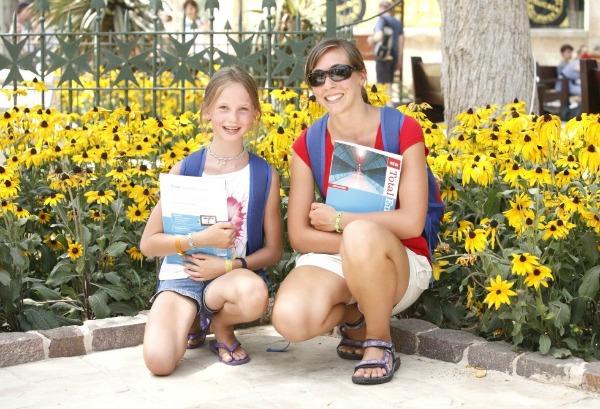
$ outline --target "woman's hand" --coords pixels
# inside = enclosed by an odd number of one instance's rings
[[[212,247],[224,249],[233,247],[236,234],[236,230],[231,222],[218,222],[208,227],[201,232],[195,234],[202,234],[203,242]]]
[[[328,232],[328,231],[335,232],[335,223],[336,209],[331,206],[321,203],[311,203],[311,209],[309,213],[310,224],[317,230]]]
[[[186,255],[183,257],[184,261],[182,263],[184,270],[190,277],[193,281],[204,281],[211,280],[225,273],[225,260],[221,257],[199,253],[195,253],[191,255]]]

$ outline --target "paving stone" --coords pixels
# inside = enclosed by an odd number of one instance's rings
[[[45,359],[42,337],[38,334],[17,332],[19,333],[0,333],[0,367],[4,367],[39,361]]]
[[[557,359],[550,355],[543,355],[538,352],[527,352],[518,358],[516,364],[516,375],[534,379],[545,382],[558,382],[575,386],[579,386],[583,381],[583,374],[585,370],[585,362],[581,359],[572,357],[565,359]]]
[[[464,355],[464,351],[471,345],[476,342],[485,342],[483,339],[465,331],[446,329],[437,329],[432,331],[426,332],[418,335],[418,353],[423,356],[443,361],[456,363],[462,360]]]
[[[468,362],[471,366],[488,370],[495,370],[509,374],[513,374],[513,365],[516,358],[525,351],[513,351],[514,346],[504,341],[500,341],[496,342],[489,342],[470,346],[467,353]]]
[[[600,362],[595,362],[586,364],[586,369],[583,376],[582,387],[585,389],[597,392],[600,392]]]
[[[397,352],[409,355],[416,354],[418,350],[418,334],[419,334],[439,328],[437,326],[429,322],[417,319],[401,319],[393,318],[391,322],[391,333],[392,341]]]
[[[143,339],[146,320],[146,316],[141,315],[134,317],[117,317],[100,320],[88,321],[84,324],[88,327],[92,337],[92,351],[95,352],[127,347],[139,345],[143,343]]]
[[[37,331],[50,340],[49,351],[49,358],[63,357],[78,356],[86,354],[84,343],[84,336],[80,329],[76,326],[67,326],[49,330]]]

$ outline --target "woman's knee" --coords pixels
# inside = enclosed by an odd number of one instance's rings
[[[144,342],[143,349],[143,355],[146,366],[151,373],[157,376],[166,376],[171,374],[174,370],[179,360],[174,358],[171,354],[166,353],[166,348],[159,348],[156,344]]]
[[[382,226],[373,222],[365,220],[357,220],[349,223],[344,230],[340,252],[342,253],[344,258],[351,258],[360,261],[370,260],[376,253],[382,249],[381,234]]]
[[[268,289],[265,282],[258,276],[252,273],[252,276],[246,277],[243,278],[236,283],[237,287],[236,291],[239,302],[243,304],[243,308],[252,315],[260,315],[267,309],[269,296]]]
[[[271,322],[276,331],[280,334],[287,340],[291,342],[300,342],[309,338],[307,330],[308,323],[307,323],[303,313],[303,305],[310,300],[299,300],[291,294],[278,294],[274,303],[271,315]]]

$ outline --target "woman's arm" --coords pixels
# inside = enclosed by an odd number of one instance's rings
[[[282,255],[283,241],[282,221],[280,210],[280,186],[278,173],[272,168],[272,179],[266,206],[263,226],[265,235],[263,248],[246,257],[246,261],[249,269],[254,270],[267,267],[276,263],[280,260]],[[234,268],[241,268],[241,261],[234,261]]]
[[[395,210],[369,213],[357,213],[343,212],[340,225],[342,229],[352,221],[360,219],[375,221],[392,232],[400,239],[406,239],[420,236],[423,232],[427,210],[428,182],[426,168],[426,161],[423,142],[419,142],[404,150],[398,196],[399,208]],[[333,207],[318,203],[310,213],[310,222],[315,228],[324,232],[334,230],[336,211]]]
[[[295,250],[304,253],[311,252],[332,253],[330,254],[338,253],[341,242],[341,235],[335,232],[318,230],[311,225],[311,220],[309,216],[314,200],[314,194],[315,184],[312,172],[308,165],[293,151],[291,163],[291,170],[290,190],[287,215],[288,231],[291,246]],[[335,211],[331,222],[333,227],[335,215]]]

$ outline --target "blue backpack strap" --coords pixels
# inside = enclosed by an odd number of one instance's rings
[[[384,150],[393,153],[400,154],[400,141],[399,134],[403,124],[404,118],[404,114],[396,109],[389,107],[383,107],[381,110],[381,128]]]
[[[271,166],[263,159],[253,153],[249,152],[250,176],[250,183],[248,208],[247,213],[247,229],[248,233],[247,248],[247,254],[251,254],[261,249],[264,245],[264,217],[272,180],[272,173]],[[271,290],[271,284],[264,269],[260,269],[255,272],[263,278]]]
[[[322,197],[324,197],[324,186],[325,154],[326,127],[329,114],[325,114],[325,115],[313,123],[307,130],[306,141],[307,149],[311,165],[311,169],[316,183]]]
[[[180,172],[181,175],[190,176],[202,176],[203,170],[205,165],[206,157],[206,149],[202,149],[192,153],[183,159]]]

